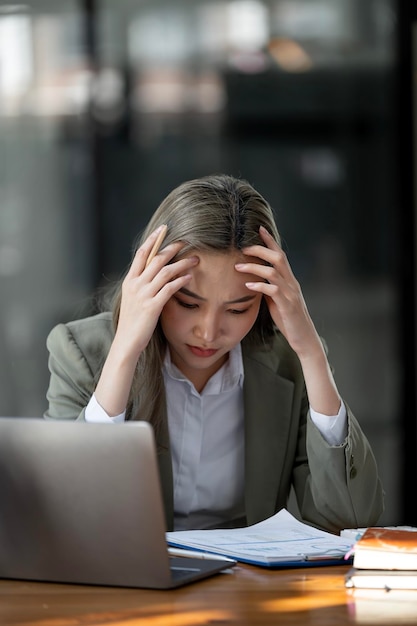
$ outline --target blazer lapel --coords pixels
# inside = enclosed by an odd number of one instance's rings
[[[275,351],[252,354],[245,353],[243,361],[245,374],[244,385],[245,434],[245,499],[248,524],[252,524],[274,514],[287,451],[287,445],[290,431],[294,389],[294,383],[277,374],[279,359]]]

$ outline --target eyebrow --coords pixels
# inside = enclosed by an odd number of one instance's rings
[[[256,296],[256,294],[249,294],[247,295],[233,300],[227,301],[223,304],[234,304],[247,302],[253,300]],[[184,287],[180,289],[179,288],[179,293],[181,293],[185,295],[196,299],[202,301],[206,301],[206,299],[199,295],[191,291]]]

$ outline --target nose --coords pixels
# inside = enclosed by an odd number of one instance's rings
[[[206,344],[212,344],[218,338],[221,333],[221,327],[219,318],[214,314],[209,313],[200,317],[194,329],[194,334],[198,339],[202,340]]]

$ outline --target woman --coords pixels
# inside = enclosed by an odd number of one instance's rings
[[[383,509],[383,497],[375,460],[368,442],[347,405],[341,400],[323,347],[281,245],[270,205],[248,182],[224,175],[215,175],[183,183],[166,197],[150,220],[130,266],[115,295],[113,311],[57,326],[48,336],[50,378],[47,418],[118,422],[128,419],[149,420],[155,429],[168,529],[203,528],[250,525],[270,516],[285,506],[293,485],[302,520],[330,531],[375,524]],[[152,248],[164,229],[168,228],[158,253],[150,260]]]

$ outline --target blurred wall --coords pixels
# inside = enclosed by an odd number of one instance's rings
[[[53,325],[94,311],[93,291],[119,276],[129,262],[135,238],[166,193],[183,180],[220,171],[247,178],[272,203],[291,265],[301,283],[312,317],[328,344],[339,388],[359,419],[374,448],[387,494],[385,523],[417,523],[417,519],[405,519],[402,496],[404,363],[401,338],[402,300],[401,260],[404,226],[400,192],[403,173],[408,170],[397,144],[400,110],[399,7],[394,0],[299,0],[157,1],[109,0],[80,2],[39,0],[18,5],[0,2],[0,344],[0,415],[41,415],[46,407],[45,394],[48,382],[46,336]]]

